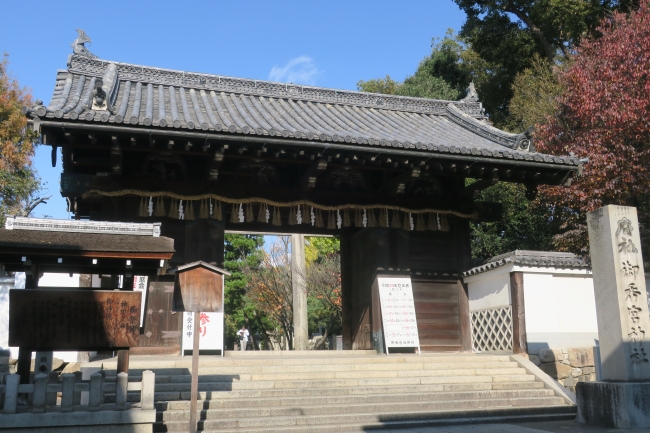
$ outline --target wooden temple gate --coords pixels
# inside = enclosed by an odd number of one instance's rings
[[[422,350],[471,350],[467,293],[462,284],[462,272],[470,268],[470,221],[492,221],[500,218],[500,204],[474,201],[479,191],[500,181],[524,183],[531,198],[539,184],[567,185],[582,163],[574,157],[537,154],[530,134],[512,134],[491,127],[472,85],[462,101],[444,101],[355,92],[168,70],[100,60],[78,44],[66,70],[57,72],[55,90],[50,105],[37,104],[24,110],[52,150],[52,163],[63,162],[61,194],[69,200],[71,212],[79,219],[162,223],[162,235],[174,239],[176,252],[171,267],[199,260],[222,267],[224,230],[338,235],[341,239],[344,343],[345,349],[371,349],[378,330],[377,298],[371,289],[376,274],[383,272],[407,274],[413,279]],[[152,344],[163,345],[160,330],[152,329]],[[151,286],[163,299],[167,281]],[[166,326],[162,317],[156,326]]]

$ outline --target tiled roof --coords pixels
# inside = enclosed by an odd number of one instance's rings
[[[68,232],[56,232],[21,230],[8,230],[0,227],[0,249],[19,250],[26,248],[33,249],[46,249],[82,252],[92,251],[97,252],[124,252],[145,254],[150,253],[171,253],[175,252],[173,239],[165,237],[141,236]]]
[[[72,54],[67,70],[59,71],[53,96],[49,107],[35,106],[27,111],[40,118],[61,119],[78,122],[99,123],[165,130],[193,130],[224,134],[246,134],[302,140],[345,143],[349,145],[380,146],[414,149],[430,153],[450,153],[558,164],[577,167],[581,162],[573,156],[550,156],[531,151],[528,138],[523,134],[513,134],[493,128],[483,120],[482,107],[479,102],[461,101],[445,101],[348,91],[183,72],[113,62]],[[95,98],[95,87],[101,81],[107,104]]]
[[[572,253],[519,250],[515,250],[489,259],[482,265],[471,269],[463,273],[465,277],[474,275],[492,270],[511,263],[528,266],[543,267],[568,268],[589,268],[588,263],[579,257]]]

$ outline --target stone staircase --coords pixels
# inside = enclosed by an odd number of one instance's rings
[[[569,419],[575,417],[575,406],[508,355],[447,354],[441,355],[377,355],[373,352],[318,351],[295,354],[288,352],[260,352],[232,353],[225,357],[201,357],[199,377],[199,432],[345,432],[451,423],[502,421],[508,419]],[[157,419],[154,432],[187,432],[190,403],[191,358],[159,358],[131,357],[129,380],[138,380],[142,370],[150,369],[156,373],[156,399]],[[108,381],[114,380],[116,362],[102,362]],[[135,402],[140,397],[135,393],[128,398]]]

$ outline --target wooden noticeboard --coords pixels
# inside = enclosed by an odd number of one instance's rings
[[[411,279],[407,277],[378,277],[377,280],[380,301],[383,330],[386,353],[389,354],[389,348],[393,347],[402,348],[416,348],[418,353],[420,353],[420,346]]]
[[[34,350],[97,350],[130,348],[139,345],[140,326],[141,292],[104,290],[14,289],[9,292],[9,346],[29,347]]]

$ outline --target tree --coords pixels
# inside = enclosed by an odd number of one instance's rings
[[[484,61],[492,65],[486,87],[476,86],[487,111],[495,125],[502,127],[506,126],[509,113],[509,102],[513,96],[512,86],[518,73],[531,66],[535,55],[543,57],[550,66],[555,64],[558,57],[567,58],[584,36],[593,36],[600,20],[614,10],[627,10],[636,4],[637,0],[454,0],[467,15],[467,19],[461,30],[460,35]]]
[[[557,229],[552,208],[539,201],[530,201],[526,199],[524,185],[501,182],[481,192],[481,200],[489,202],[500,202],[503,206],[503,212],[501,220],[494,222],[480,222],[471,224],[471,236],[472,258],[486,260],[497,255],[518,249],[539,250],[551,250],[553,246],[553,240]]]
[[[597,29],[601,37],[583,40],[576,48],[569,67],[558,75],[564,91],[558,99],[558,111],[539,127],[535,135],[540,150],[552,154],[574,153],[579,157],[589,159],[582,175],[567,189],[555,187],[541,191],[546,201],[566,210],[562,215],[562,232],[555,242],[559,248],[585,254],[588,248],[585,220],[586,213],[599,207],[611,204],[635,206],[640,209],[639,216],[642,228],[642,244],[646,246],[646,258],[650,249],[650,212],[650,122],[650,8],[649,0],[642,0],[639,9],[628,14],[615,13],[605,19]]]
[[[305,250],[307,265],[308,312],[309,328],[314,331],[318,330],[322,331],[322,336],[314,345],[314,349],[320,349],[327,340],[328,336],[334,333],[340,333],[342,329],[341,271],[340,256],[340,239],[336,237],[306,237],[307,243]]]
[[[530,66],[516,76],[512,86],[513,96],[510,102],[510,115],[508,121],[508,127],[511,131],[520,133],[526,131],[529,127],[545,123],[548,118],[556,112],[558,103],[557,99],[564,90],[564,86],[559,82],[557,73],[566,67],[565,62],[549,67],[548,63],[540,56],[535,55]]]
[[[272,332],[277,337],[283,336],[284,343],[280,349],[286,350],[292,347],[293,333],[293,298],[290,251],[290,236],[278,236],[273,244],[265,250],[261,250],[261,260],[258,266],[248,266],[242,269],[247,279],[246,294],[248,299],[255,310],[269,319],[270,327],[265,330],[265,336],[267,330]]]
[[[453,33],[451,28],[442,40],[433,39],[432,54],[421,61],[415,73],[405,79],[403,83],[396,82],[387,75],[385,78],[373,79],[365,81],[361,80],[357,82],[357,87],[360,91],[447,100],[457,100],[461,98],[471,79],[470,63],[465,62],[471,59],[465,52],[467,48]]]
[[[229,344],[242,324],[246,324],[252,334],[261,327],[263,327],[263,318],[258,316],[251,304],[246,298],[246,289],[248,282],[246,269],[258,267],[261,261],[262,253],[261,249],[264,243],[264,237],[255,235],[225,234],[224,245],[224,268],[232,273],[225,281],[224,305],[225,315],[225,333]]]
[[[34,148],[38,138],[36,133],[28,126],[28,120],[21,111],[23,106],[31,106],[31,94],[27,89],[21,88],[17,80],[11,76],[8,70],[8,57],[6,53],[0,64],[0,225],[4,225],[6,215],[12,213],[19,214],[34,201],[34,195],[40,191],[40,181],[31,165],[31,159],[34,153]]]

